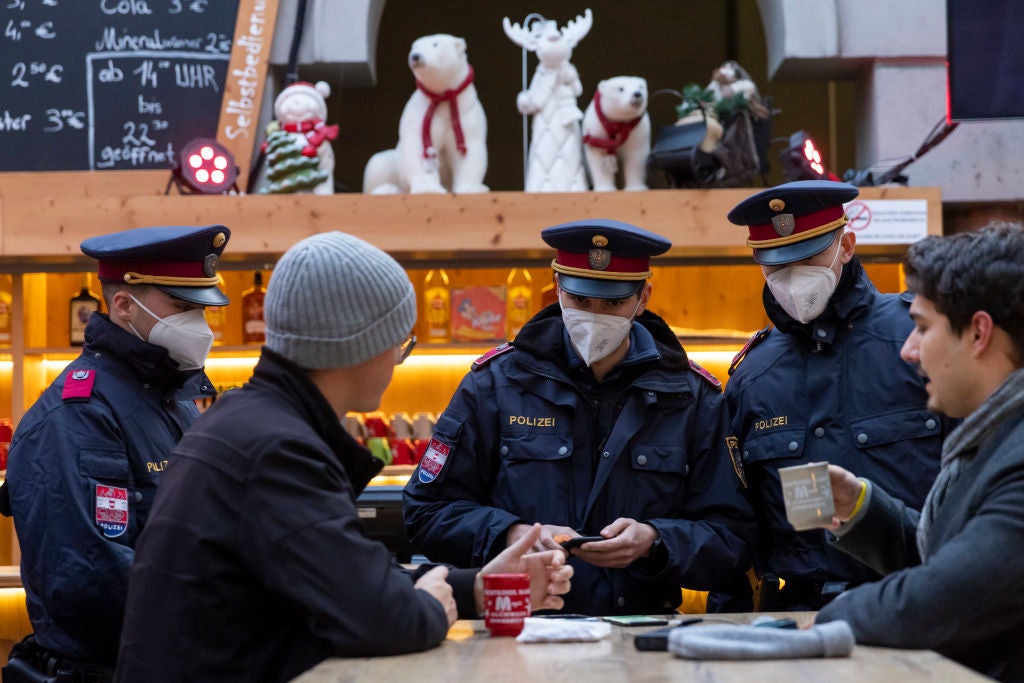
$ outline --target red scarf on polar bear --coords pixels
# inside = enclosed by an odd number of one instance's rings
[[[642,114],[634,119],[626,121],[613,121],[607,118],[601,107],[601,97],[599,89],[595,94],[593,100],[598,119],[609,138],[598,138],[586,133],[583,138],[584,144],[605,149],[606,153],[612,154],[625,142],[631,132],[643,118]]]
[[[467,65],[468,73],[463,82],[457,88],[447,90],[439,94],[429,90],[417,79],[416,86],[430,101],[423,120],[422,129],[423,158],[429,159],[437,155],[433,147],[430,129],[433,116],[439,104],[447,101],[449,105],[453,130],[456,140],[457,151],[461,154],[466,155],[465,140],[461,126],[457,98],[474,80],[474,71],[471,65]]]

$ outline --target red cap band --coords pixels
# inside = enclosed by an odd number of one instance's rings
[[[136,273],[144,275],[186,278],[200,278],[205,279],[209,277],[204,271],[204,263],[200,261],[181,262],[131,261],[98,261],[98,274],[101,280],[122,282],[126,273]]]
[[[601,278],[602,273],[631,274],[636,274],[637,279],[646,279],[649,275],[650,258],[645,256],[632,258],[611,255],[608,267],[602,270],[596,270],[590,264],[588,253],[569,252],[557,250],[556,263],[562,266],[591,271],[594,278]]]
[[[839,220],[845,214],[843,205],[834,206],[812,213],[794,217],[794,229],[790,235],[780,235],[775,229],[771,222],[763,224],[749,226],[749,241],[754,242],[760,242],[774,240],[779,240],[781,244],[801,241],[800,234]],[[780,211],[777,215],[785,214],[785,211]]]

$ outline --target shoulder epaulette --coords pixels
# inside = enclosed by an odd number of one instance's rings
[[[496,347],[491,349],[476,359],[471,366],[471,370],[476,370],[489,362],[498,356],[513,350],[514,346],[510,342],[506,342]]]
[[[735,356],[732,360],[728,370],[728,375],[731,376],[737,367],[749,352],[752,349],[764,340],[769,334],[771,330],[771,324],[755,333]]]
[[[699,375],[706,381],[718,390],[721,390],[721,383],[716,376],[702,366],[697,363],[692,359],[688,359],[691,369]]]
[[[63,387],[62,398],[64,401],[75,400],[89,400],[92,392],[96,376],[96,371],[91,369],[68,370]]]

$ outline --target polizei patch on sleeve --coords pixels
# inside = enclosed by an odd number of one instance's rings
[[[432,438],[425,453],[424,454],[419,466],[419,481],[423,483],[430,483],[434,481],[440,473],[445,465],[449,456],[451,447],[443,443],[436,438]]]
[[[95,498],[95,519],[104,536],[111,538],[119,537],[126,531],[129,521],[128,492],[126,488],[114,487],[101,484],[97,484]]]

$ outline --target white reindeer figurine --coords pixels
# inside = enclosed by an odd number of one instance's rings
[[[512,24],[507,16],[503,21],[504,32],[514,43],[536,54],[539,62],[528,89],[517,95],[517,108],[523,115],[532,115],[532,126],[525,183],[526,192],[560,192],[588,190],[582,155],[582,137],[580,123],[584,115],[577,105],[577,99],[583,92],[577,69],[569,62],[573,49],[588,33],[592,25],[592,13],[588,7],[583,16],[578,16],[560,29],[555,21],[538,18],[532,24]]]

